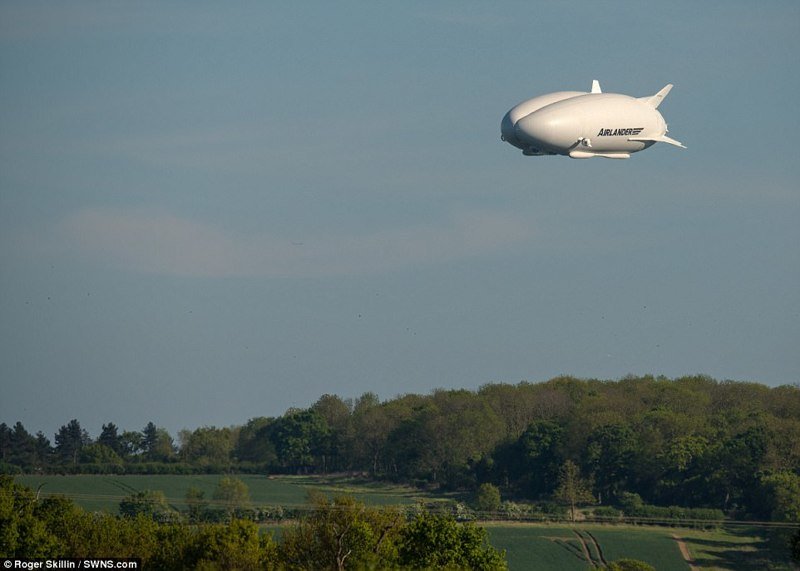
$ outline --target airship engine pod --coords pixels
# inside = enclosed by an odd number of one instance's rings
[[[643,150],[658,142],[685,148],[683,144],[667,136],[667,124],[657,108],[672,88],[672,84],[667,85],[655,95],[637,98],[620,94],[602,93],[598,80],[594,80],[591,92],[564,91],[539,96],[519,104],[506,113],[501,123],[501,139],[518,148],[527,156],[562,155],[574,158],[602,157],[620,159],[629,158],[631,153]]]

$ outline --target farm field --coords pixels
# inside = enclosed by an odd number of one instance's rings
[[[790,570],[789,556],[781,540],[776,548],[771,546],[768,539],[761,530],[752,528],[730,531],[703,531],[662,527],[589,525],[522,524],[489,523],[483,524],[489,533],[492,545],[499,549],[505,549],[510,570],[551,571],[564,570],[584,571],[592,568],[586,559],[586,552],[597,564],[599,554],[590,537],[595,537],[604,558],[608,561],[624,558],[632,558],[648,562],[659,571],[689,571],[690,567],[681,554],[674,535],[685,541],[695,562],[696,568],[704,571],[723,570]],[[585,553],[579,535],[584,537],[587,550]]]
[[[637,559],[648,562],[660,571],[686,571],[690,568],[683,558],[670,528],[633,528],[625,526],[555,525],[525,524],[511,525],[499,523],[486,525],[493,545],[500,549],[506,549],[509,569],[529,569],[533,571],[546,571],[559,569],[581,571],[592,568],[588,558],[597,565],[623,558]]]
[[[702,569],[734,569],[738,571],[785,570],[791,570],[789,549],[787,545],[788,533],[775,530],[769,531],[753,528],[745,528],[714,532],[699,532],[695,530],[681,530],[677,532],[685,541],[698,567]]]
[[[210,499],[222,475],[49,475],[43,476],[27,475],[15,477],[18,482],[35,490],[41,486],[41,495],[66,495],[87,511],[106,511],[117,514],[119,502],[130,494],[144,490],[162,491],[173,508],[183,508],[186,491],[193,487],[205,492],[205,497]],[[236,475],[248,486],[253,506],[280,505],[286,507],[306,505],[308,493],[313,490],[321,490],[330,495],[345,494],[354,496],[360,501],[374,505],[393,505],[412,504],[421,499],[431,501],[437,499],[413,488],[337,477],[331,478],[291,476]]]

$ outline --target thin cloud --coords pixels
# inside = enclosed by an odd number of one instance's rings
[[[207,223],[181,217],[161,211],[90,208],[76,212],[59,223],[56,234],[60,250],[67,255],[133,272],[192,277],[233,277],[237,276],[302,277],[377,273],[417,265],[435,264],[488,254],[529,240],[533,233],[527,222],[513,213],[479,211],[452,214],[440,223],[384,230],[364,235],[316,236],[300,241],[266,233],[241,234]]]

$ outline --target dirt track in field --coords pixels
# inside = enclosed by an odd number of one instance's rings
[[[675,539],[677,543],[681,553],[684,559],[687,563],[692,571],[699,571],[700,568],[697,566],[691,555],[687,545],[685,541],[681,538],[673,534],[673,538]]]

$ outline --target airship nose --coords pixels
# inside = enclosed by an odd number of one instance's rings
[[[506,142],[507,142],[516,147],[520,148],[524,148],[517,138],[514,122],[511,116],[512,110],[505,114],[501,123],[501,139]]]
[[[550,110],[546,109],[532,113],[518,121],[515,129],[517,138],[535,147],[557,152],[566,150],[576,142],[580,135],[580,125],[576,118],[567,113],[561,113],[556,110]]]

